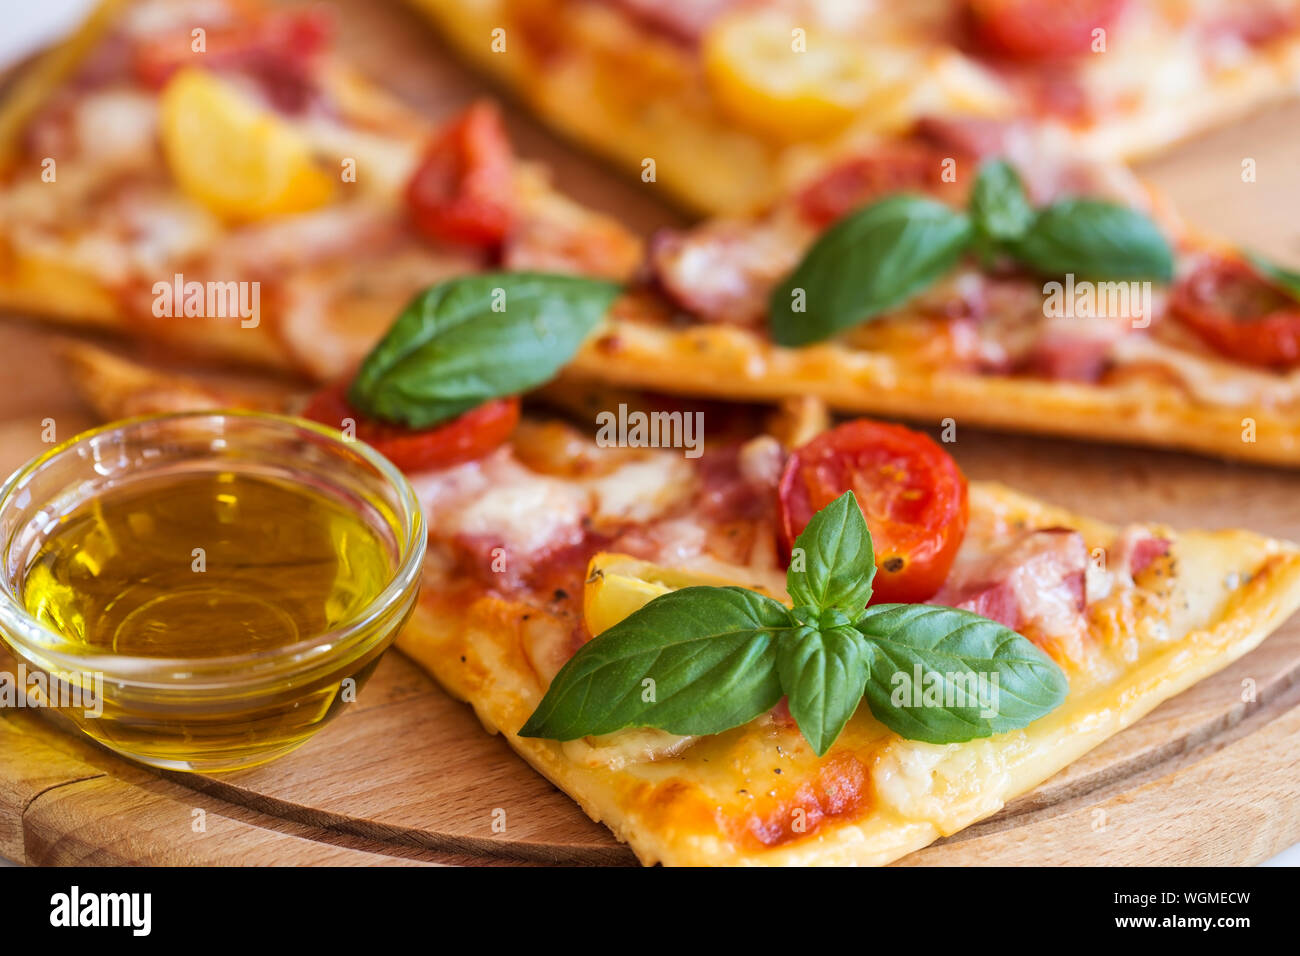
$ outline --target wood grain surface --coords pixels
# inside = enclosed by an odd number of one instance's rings
[[[113,864],[634,863],[631,853],[479,726],[467,707],[449,699],[407,659],[391,651],[355,704],[299,751],[265,767],[214,777],[155,773],[132,765],[61,729],[36,711],[0,710],[0,856],[33,864]],[[1300,839],[1300,622],[1291,621],[1251,654],[1164,705],[988,820],[904,859],[905,864],[1062,864],[1255,863]],[[962,431],[952,451],[971,478],[989,478],[1109,521],[1156,520],[1180,527],[1240,527],[1300,541],[1300,474],[1165,453]],[[1300,107],[1288,107],[1204,138],[1146,167],[1192,222],[1286,261],[1300,262],[1299,202],[1291,188],[1300,151]],[[364,67],[435,118],[491,90],[456,64],[417,18],[394,4],[340,1],[343,43]],[[43,449],[41,429],[52,418],[61,440],[94,422],[65,383],[52,349],[59,334],[19,321],[0,323],[0,474]],[[649,183],[602,166],[555,139],[515,109],[509,122],[521,154],[551,163],[560,186],[583,201],[618,214],[641,232],[682,220]],[[1257,183],[1241,181],[1242,158],[1255,159]],[[505,833],[493,833],[492,821],[504,810]],[[0,669],[13,669],[0,651]]]

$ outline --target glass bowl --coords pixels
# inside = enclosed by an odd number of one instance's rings
[[[71,438],[19,469],[0,488],[0,633],[18,661],[17,688],[26,705],[53,708],[100,744],[135,760],[159,768],[208,772],[232,770],[262,763],[294,750],[354,699],[415,606],[427,531],[414,491],[398,469],[367,445],[301,419],[243,411],[210,411],[144,417],[113,423]],[[40,546],[75,508],[132,482],[204,471],[236,472],[303,486],[353,510],[391,553],[393,573],[387,585],[360,610],[334,628],[286,645],[238,655],[176,658],[129,656],[75,643],[29,613],[24,603],[25,575]]]

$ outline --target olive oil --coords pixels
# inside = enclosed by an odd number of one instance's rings
[[[283,647],[330,630],[356,615],[384,588],[394,572],[395,554],[361,515],[319,492],[266,477],[215,471],[135,483],[88,502],[63,519],[28,566],[23,597],[29,612],[84,649],[145,657],[198,658],[246,654]]]
[[[21,591],[26,609],[81,653],[131,658],[133,667],[161,667],[166,680],[107,681],[102,715],[90,721],[68,714],[81,728],[104,744],[157,765],[182,769],[224,769],[251,765],[292,749],[356,694],[409,610],[370,619],[363,615],[394,577],[399,549],[381,513],[363,501],[344,500],[310,486],[255,472],[210,470],[174,472],[126,482],[80,504],[51,527],[27,566]],[[341,636],[326,648],[305,644],[337,630]]]

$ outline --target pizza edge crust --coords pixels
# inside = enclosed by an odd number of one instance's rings
[[[834,342],[792,349],[773,345],[752,332],[735,327],[703,326],[678,331],[625,319],[611,319],[586,344],[565,372],[569,377],[738,400],[767,401],[796,396],[815,396],[839,411],[892,415],[935,426],[950,417],[956,423],[1133,445],[1138,444],[1197,452],[1219,457],[1293,466],[1300,463],[1300,425],[1266,409],[1198,404],[1179,387],[1143,382],[1141,390],[973,373],[916,371],[885,352],[854,349]],[[1255,442],[1242,441],[1246,417],[1255,421]]]

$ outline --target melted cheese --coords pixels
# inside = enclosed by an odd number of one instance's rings
[[[530,556],[555,545],[573,542],[581,538],[583,518],[589,513],[590,501],[587,491],[568,482],[538,474],[521,466],[506,447],[486,458],[444,470],[410,476],[412,484],[426,512],[431,534],[443,539],[460,535],[496,541],[513,556]]]
[[[1197,400],[1207,405],[1250,408],[1262,405],[1273,407],[1290,406],[1300,401],[1300,370],[1282,374],[1253,369],[1210,356],[1189,352],[1158,341],[1148,336],[1132,335],[1118,341],[1111,352],[1111,359],[1120,365],[1153,363],[1171,371]]]
[[[605,475],[586,480],[584,484],[594,495],[594,514],[599,521],[643,523],[652,519],[693,494],[695,486],[695,471],[683,458],[671,453],[646,456],[623,465]]]

